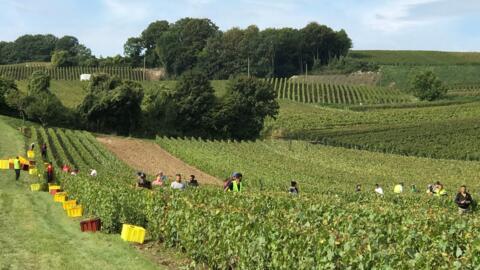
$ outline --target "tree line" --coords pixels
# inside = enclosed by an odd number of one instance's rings
[[[110,66],[128,66],[135,67],[164,68],[170,77],[175,78],[192,69],[202,70],[210,79],[224,79],[241,74],[248,74],[259,77],[286,77],[305,72],[305,69],[313,69],[328,65],[333,60],[346,56],[352,45],[352,41],[344,30],[335,31],[330,27],[313,22],[300,29],[290,28],[269,28],[262,30],[253,25],[243,29],[236,27],[222,32],[210,19],[184,18],[172,23],[164,20],[152,22],[139,36],[129,38],[124,45],[124,56],[117,55],[112,57],[98,58],[74,36],[64,36],[60,38],[50,34],[42,35],[24,35],[11,42],[0,42],[0,64],[12,64],[28,62],[51,62],[54,67],[79,66],[99,67]]]
[[[26,119],[38,122],[44,126],[59,126],[125,135],[151,136],[155,135],[200,137],[210,139],[229,139],[248,140],[257,138],[262,130],[266,117],[274,117],[278,114],[279,106],[276,100],[273,86],[267,82],[253,77],[239,76],[230,80],[225,95],[220,98],[216,96],[208,78],[202,73],[196,70],[185,72],[179,79],[173,92],[168,92],[157,89],[144,90],[141,84],[105,74],[94,74],[87,88],[87,94],[81,104],[76,109],[69,109],[63,106],[59,99],[50,91],[50,77],[43,70],[33,73],[28,83],[27,93],[20,92],[13,80],[0,78],[0,113],[16,114]]]
[[[131,61],[132,65],[139,66],[145,64],[149,67],[164,67],[170,76],[178,76],[191,69],[196,68],[201,69],[212,79],[227,79],[232,75],[249,73],[259,77],[285,77],[304,72],[306,68],[314,68],[326,65],[331,61],[346,55],[352,46],[352,41],[344,30],[336,31],[327,26],[312,22],[301,29],[287,28],[276,29],[272,28],[261,30],[255,25],[250,26],[245,29],[235,28],[223,32],[209,19],[184,18],[172,23],[165,21],[154,21],[137,37],[130,37],[124,45],[124,53]]]

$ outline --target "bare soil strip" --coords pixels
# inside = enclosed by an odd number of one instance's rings
[[[111,136],[106,136],[102,135],[97,137],[97,140],[113,153],[120,159],[136,170],[143,171],[152,176],[156,175],[158,172],[162,171],[172,180],[175,174],[180,173],[185,180],[190,175],[195,175],[200,184],[217,185],[222,185],[222,181],[208,174],[203,172],[196,168],[187,164],[181,160],[175,157],[163,149],[157,144],[153,142],[144,140]],[[153,178],[149,177],[149,181]]]

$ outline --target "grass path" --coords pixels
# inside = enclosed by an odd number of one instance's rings
[[[129,244],[122,241],[119,235],[110,235],[99,233],[81,233],[79,227],[79,220],[72,220],[67,217],[59,204],[55,203],[49,194],[44,192],[30,192],[28,184],[34,180],[23,173],[19,183],[15,183],[13,171],[0,170],[0,269],[155,269],[159,267]],[[0,119],[0,133],[2,137],[0,144],[0,158],[10,157],[24,152],[24,142],[20,133]]]

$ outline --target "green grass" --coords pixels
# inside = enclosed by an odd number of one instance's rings
[[[476,52],[453,52],[431,51],[404,51],[382,50],[354,50],[349,53],[350,57],[368,62],[372,62],[384,65],[399,64],[426,65],[446,65],[469,64],[480,64],[480,53]]]
[[[50,88],[53,93],[57,96],[66,107],[73,108],[80,104],[87,93],[86,88],[88,86],[88,82],[75,81],[57,80],[51,80],[51,84]],[[176,81],[143,81],[139,83],[141,83],[146,91],[171,91],[175,88]],[[225,94],[226,90],[227,81],[220,81],[212,81],[212,85],[218,96],[222,96]],[[27,92],[28,80],[21,80],[16,82],[19,90],[25,93]]]
[[[157,267],[129,244],[122,241],[118,235],[108,235],[101,233],[81,233],[78,219],[73,220],[68,218],[59,204],[54,202],[49,194],[42,192],[30,192],[28,184],[35,180],[23,173],[19,183],[14,183],[14,172],[1,170],[0,175],[0,206],[2,210],[0,214],[0,245],[2,250],[0,254],[0,269],[157,269]],[[4,158],[24,153],[24,140],[20,132],[8,125],[5,117],[0,117],[0,130],[3,141],[0,145],[0,157]]]
[[[442,80],[444,84],[450,87],[456,86],[457,87],[464,85],[476,85],[480,84],[480,65],[441,65],[437,66],[381,66],[381,78],[378,85],[385,86],[394,86],[400,89],[409,89],[410,87],[411,81],[416,74],[428,70],[432,71]]]

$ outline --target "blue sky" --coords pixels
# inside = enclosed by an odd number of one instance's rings
[[[208,17],[224,31],[235,26],[244,27],[255,24],[261,28],[274,27],[292,27],[301,28],[309,22],[315,21],[329,26],[335,29],[345,29],[352,39],[355,49],[405,49],[457,51],[480,51],[480,0],[298,0],[173,0],[169,1],[137,0],[82,0],[0,0],[0,40],[11,41],[21,35],[29,33],[50,33],[60,36],[67,34],[77,36],[81,43],[92,49],[94,54],[106,56],[123,53],[123,45],[128,37],[137,36],[154,20],[166,20],[173,22],[182,17]]]

